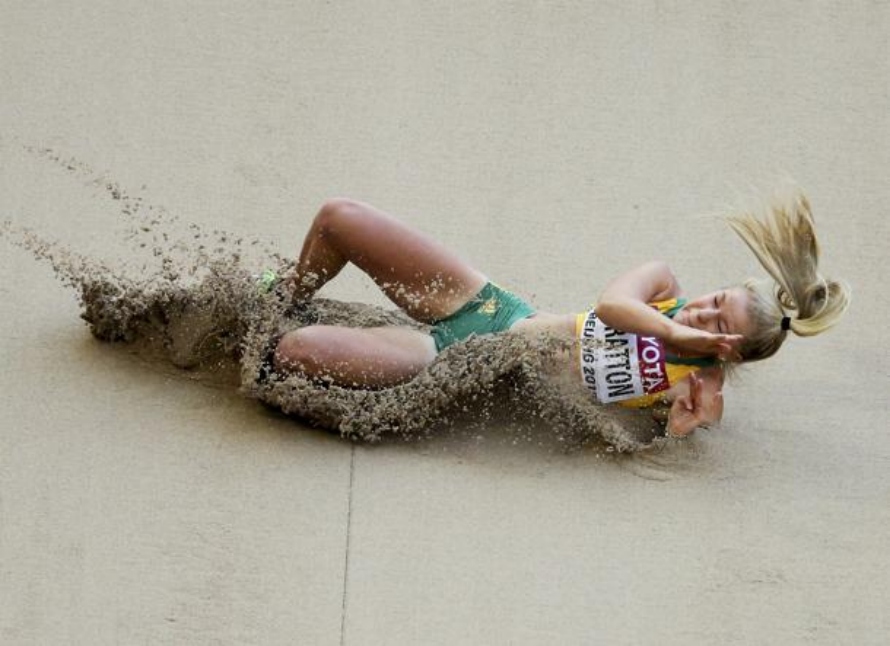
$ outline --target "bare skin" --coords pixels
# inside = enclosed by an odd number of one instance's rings
[[[488,283],[487,277],[439,243],[370,205],[347,199],[339,198],[326,201],[316,216],[305,239],[294,274],[287,279],[296,299],[307,299],[351,262],[364,271],[399,308],[418,321],[431,324],[456,312]],[[648,263],[616,278],[605,288],[596,308],[601,320],[618,329],[661,338],[672,353],[688,356],[718,356],[727,360],[737,360],[737,351],[747,327],[747,292],[742,288],[729,288],[692,300],[672,320],[657,313],[647,303],[682,296],[676,280],[665,263]],[[407,381],[435,360],[436,350],[431,336],[405,327],[355,328],[315,325],[288,332],[279,342],[274,357],[277,371],[296,371],[355,387],[384,387]],[[675,435],[685,435],[700,425],[719,420],[723,409],[723,370],[709,367],[673,386],[667,394],[672,403],[667,430]],[[575,316],[539,312],[514,324],[510,331],[526,334],[548,332],[574,339]],[[576,357],[563,363],[580,385]]]
[[[309,298],[351,262],[367,274],[393,302],[415,320],[428,323],[448,317],[479,292],[487,282],[487,277],[439,243],[370,205],[347,199],[327,200],[316,216],[304,242],[294,275],[289,279],[296,299]],[[330,326],[310,326],[284,334],[275,353],[276,368],[330,378],[339,383],[358,386],[383,387],[406,381],[432,362],[436,355],[435,345],[429,335],[411,329],[396,327],[361,329]]]

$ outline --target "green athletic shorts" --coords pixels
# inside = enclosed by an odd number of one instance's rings
[[[515,322],[533,315],[536,311],[519,297],[489,282],[482,289],[479,293],[453,314],[434,323],[431,333],[439,352],[451,345],[467,338],[472,335],[492,334],[509,329]]]

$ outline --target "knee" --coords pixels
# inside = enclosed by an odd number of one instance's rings
[[[288,372],[300,371],[312,373],[318,366],[319,360],[317,352],[318,340],[311,327],[291,331],[283,335],[279,341],[274,353],[274,365],[276,370]]]
[[[352,199],[340,197],[336,197],[325,200],[315,218],[315,225],[321,235],[327,236],[334,235],[348,225],[349,220],[356,216],[361,210],[361,204]]]

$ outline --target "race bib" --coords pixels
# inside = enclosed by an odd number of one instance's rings
[[[617,330],[605,324],[597,317],[595,310],[591,310],[587,315],[580,333],[581,342],[581,369],[582,379],[597,401],[604,404],[622,401],[660,392],[670,387],[665,364],[666,351],[658,337],[636,335]]]

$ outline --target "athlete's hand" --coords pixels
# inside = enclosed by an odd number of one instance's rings
[[[716,334],[696,328],[678,323],[672,327],[671,337],[666,341],[673,347],[694,356],[715,356],[725,361],[741,361],[741,356],[739,350],[744,339],[743,335],[731,334]]]
[[[721,419],[723,411],[723,402],[722,391],[703,393],[703,380],[692,373],[687,378],[689,389],[688,394],[679,395],[674,400],[670,410],[667,426],[667,434],[672,437],[685,437],[697,427]]]

